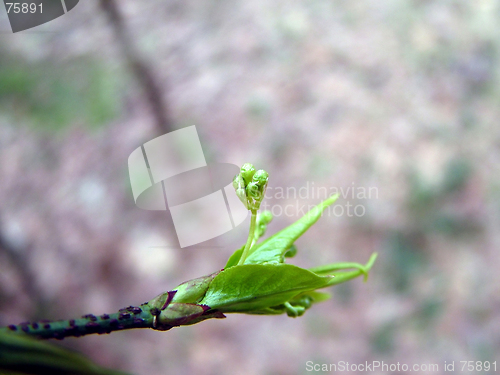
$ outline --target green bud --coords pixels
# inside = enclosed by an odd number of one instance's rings
[[[237,176],[236,174],[234,178],[233,179],[233,186],[235,190],[241,189],[245,189],[245,184],[243,179],[241,175],[239,173]]]
[[[252,182],[246,186],[246,191],[247,197],[255,199],[260,199],[261,195],[261,193],[258,184],[254,182]]]
[[[266,185],[268,181],[269,175],[266,171],[262,170],[259,170],[254,173],[252,181],[257,183],[259,187],[262,187]]]
[[[255,169],[253,165],[249,163],[246,163],[241,167],[240,174],[244,180],[245,184],[245,186],[249,184],[251,182],[253,177],[255,173]]]
[[[266,225],[270,223],[272,221],[273,217],[272,213],[271,212],[266,210],[267,211],[260,212],[257,219],[260,226],[261,225]]]
[[[161,294],[157,296],[148,302],[148,304],[151,309],[155,309],[162,310],[166,308],[172,300],[172,296],[176,293],[172,291],[168,291]]]
[[[245,184],[243,179],[241,175],[239,174],[234,177],[233,182],[233,186],[235,189],[237,195],[240,200],[245,206],[248,210],[248,205],[246,193],[245,188]]]
[[[259,190],[261,195],[260,201],[262,201],[264,197],[267,188],[268,180],[269,176],[267,172],[263,170],[259,170],[254,174],[253,179],[253,181],[259,186]]]
[[[299,305],[293,306],[290,303],[286,302],[284,303],[285,309],[285,311],[289,317],[293,317],[302,316],[304,313],[306,309],[305,307]]]
[[[264,211],[260,213],[259,213],[257,217],[257,220],[255,234],[255,240],[257,240],[265,234],[267,228],[267,224],[268,224],[272,221],[273,217],[272,213],[269,211]]]
[[[264,197],[267,186],[268,178],[268,173],[263,170],[256,171],[253,165],[249,163],[245,163],[241,168],[239,174],[233,178],[233,186],[235,189],[237,195],[247,209],[254,211],[258,210]]]
[[[293,304],[294,306],[298,305],[303,307],[307,309],[310,308],[313,302],[313,298],[312,297],[307,295],[304,295],[300,297],[300,298],[297,302]]]
[[[164,292],[148,302],[149,308],[156,308],[159,310],[164,310],[168,308],[171,303],[196,303],[202,300],[206,293],[212,280],[221,272],[218,271],[209,275],[184,282],[172,291]]]
[[[293,243],[290,248],[284,253],[284,257],[290,257],[290,258],[295,256],[297,252],[297,249],[295,245]]]
[[[171,302],[174,303],[197,303],[202,300],[209,286],[212,281],[221,271],[218,271],[209,275],[198,278],[185,282],[174,289],[176,292]]]

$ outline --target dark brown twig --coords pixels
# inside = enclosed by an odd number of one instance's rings
[[[120,48],[133,74],[142,88],[147,101],[151,108],[155,121],[156,128],[160,134],[165,134],[174,130],[168,107],[163,98],[163,94],[152,68],[142,59],[136,50],[132,40],[128,34],[122,15],[121,17],[116,0],[99,0],[100,7],[107,15]]]

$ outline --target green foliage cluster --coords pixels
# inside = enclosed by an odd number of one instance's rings
[[[246,244],[234,252],[228,260],[223,270],[204,277],[186,282],[172,291],[164,293],[148,303],[151,308],[160,310],[156,325],[167,329],[172,326],[196,323],[204,319],[223,317],[223,313],[240,313],[270,315],[285,313],[292,317],[301,316],[314,303],[329,299],[330,295],[316,290],[342,283],[362,275],[366,278],[378,254],[373,254],[366,265],[355,263],[337,263],[306,269],[285,263],[285,259],[296,254],[295,241],[307,231],[321,216],[324,210],[338,199],[338,194],[330,197],[312,209],[293,224],[263,241],[258,243],[259,238],[265,233],[267,225],[272,219],[272,214],[266,211],[257,216],[257,210],[263,198],[269,175],[264,170],[256,171],[252,164],[247,163],[242,166],[240,173],[234,179],[234,186],[238,195],[244,204],[252,213],[249,235]],[[259,194],[250,194],[252,183],[255,183],[255,189]],[[171,292],[175,292],[175,297],[171,297]],[[185,319],[188,314],[191,318]]]

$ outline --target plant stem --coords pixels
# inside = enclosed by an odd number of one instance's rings
[[[251,247],[255,234],[256,219],[257,215],[257,210],[251,210],[252,215],[251,216],[250,228],[249,233],[246,244],[241,256],[237,265],[242,265],[248,255],[249,250]]]
[[[91,314],[85,315],[78,319],[53,321],[43,320],[31,323],[23,323],[0,328],[0,331],[25,333],[34,336],[45,339],[51,338],[62,339],[69,336],[78,337],[90,334],[103,334],[121,330],[137,328],[153,328],[154,317],[146,303],[138,307],[131,306],[121,309],[116,313],[97,316]]]

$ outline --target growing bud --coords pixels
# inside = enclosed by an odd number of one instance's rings
[[[261,237],[265,234],[266,230],[268,224],[272,221],[273,217],[272,213],[269,211],[264,211],[260,213],[259,213],[257,217],[257,220],[255,234],[255,240],[259,239]]]
[[[256,171],[253,165],[249,163],[245,163],[241,168],[239,174],[233,178],[233,185],[239,198],[248,210],[254,211],[258,210],[264,197],[267,186],[268,178],[268,173],[263,170]]]
[[[248,208],[254,211],[258,210],[262,201],[264,196],[263,195],[261,189],[256,182],[252,182],[246,186],[246,191],[248,202]]]
[[[270,223],[272,221],[273,217],[272,213],[271,212],[266,210],[266,211],[261,212],[258,217],[258,221],[259,225],[266,225]]]
[[[297,252],[297,249],[295,245],[293,243],[288,250],[284,253],[284,257],[290,257],[290,258],[295,256]]]
[[[251,182],[253,177],[255,173],[255,169],[253,165],[249,163],[246,163],[241,167],[240,174],[244,180],[245,184],[246,185],[247,185]]]
[[[267,184],[269,175],[266,171],[262,170],[257,170],[253,176],[253,177],[252,181],[257,183],[260,186],[258,187],[263,187]]]
[[[233,182],[233,186],[235,189],[237,195],[240,200],[245,206],[248,210],[247,196],[246,195],[245,184],[241,174],[239,174],[234,177]]]
[[[255,199],[259,199],[261,194],[260,195],[260,190],[258,184],[254,182],[249,183],[246,188],[246,193],[247,197]]]
[[[176,293],[173,298],[171,302],[174,303],[197,303],[202,300],[212,281],[221,271],[218,271],[209,275],[187,281],[175,288]]]

